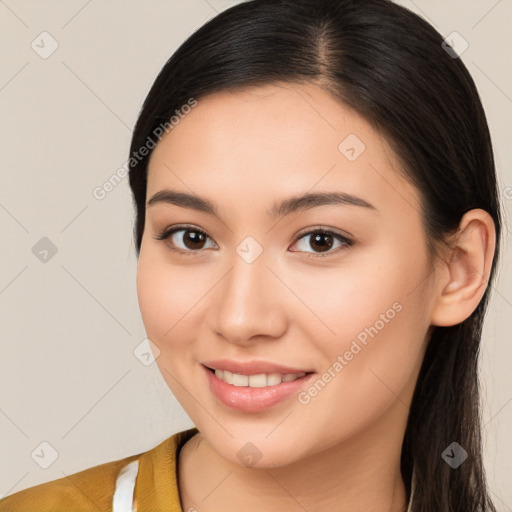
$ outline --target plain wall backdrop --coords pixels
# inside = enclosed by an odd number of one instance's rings
[[[137,302],[135,280],[137,263],[132,235],[134,212],[127,177],[99,200],[93,193],[126,164],[132,130],[143,100],[162,66],[181,42],[208,19],[237,2],[218,0],[110,0],[75,0],[44,2],[33,0],[0,0],[0,137],[1,151],[0,224],[2,249],[0,253],[0,312],[1,344],[0,371],[0,496],[150,449],[174,433],[194,426],[164,382],[155,363],[146,366],[141,355],[145,333]],[[482,417],[487,477],[498,511],[511,511],[512,432],[512,282],[509,244],[512,195],[512,155],[509,123],[512,118],[512,2],[508,0],[402,0],[398,2],[424,17],[446,37],[456,31],[469,45],[461,57],[478,85],[492,134],[504,213],[503,250],[481,346]]]

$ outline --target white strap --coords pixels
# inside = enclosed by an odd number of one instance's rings
[[[113,512],[134,512],[133,505],[135,483],[138,471],[139,461],[135,460],[122,468],[117,478],[115,490],[113,498]]]
[[[412,477],[411,480],[411,489],[410,498],[406,512],[412,512],[412,508],[411,508],[415,490],[416,481],[415,464],[413,463]]]

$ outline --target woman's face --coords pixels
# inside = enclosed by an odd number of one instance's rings
[[[429,264],[417,190],[398,175],[396,159],[382,138],[366,121],[316,86],[295,84],[252,88],[242,92],[222,92],[200,100],[159,143],[152,153],[148,171],[147,202],[160,193],[146,208],[146,223],[139,257],[137,281],[139,303],[148,338],[158,347],[157,362],[167,384],[201,432],[220,455],[234,463],[267,467],[289,464],[344,442],[356,450],[356,439],[390,440],[401,443],[409,406],[425,350],[433,302],[433,273]],[[242,387],[222,382],[204,367],[222,359],[234,373],[246,375],[281,373],[272,364],[291,367],[290,373],[315,372],[293,382],[270,385],[261,378],[233,377]],[[198,200],[178,201],[161,196],[166,191],[195,196],[214,206],[215,214],[197,207]],[[328,194],[308,200],[288,202],[307,194]],[[241,368],[234,363],[261,362],[262,367]],[[163,241],[155,238],[185,223]]]

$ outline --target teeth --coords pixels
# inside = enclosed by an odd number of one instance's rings
[[[222,371],[218,370],[216,370],[215,375],[220,378],[229,384],[233,384],[233,373],[226,371],[223,372],[223,376],[219,377],[218,372],[222,373]]]
[[[235,386],[248,386],[248,380],[249,382],[248,376],[244,375],[234,374],[232,376],[232,384]]]
[[[278,373],[249,375],[242,375],[216,369],[215,374],[218,378],[229,384],[239,387],[262,387],[278,385],[282,382],[290,382],[302,377],[305,376],[305,372],[297,374],[282,374]]]

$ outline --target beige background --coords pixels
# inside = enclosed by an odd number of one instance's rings
[[[34,0],[0,0],[0,125],[2,185],[0,189],[1,262],[0,273],[1,356],[0,361],[0,497],[96,465],[150,449],[175,432],[193,425],[167,388],[155,364],[146,366],[132,353],[145,337],[137,302],[135,284],[136,260],[132,234],[133,213],[127,178],[100,201],[92,193],[126,162],[132,128],[144,97],[167,58],[188,35],[215,14],[237,2],[197,0],[176,1],[76,0],[41,2]],[[457,30],[470,45],[462,57],[480,90],[492,133],[506,219],[501,267],[485,328],[482,350],[483,412],[486,469],[493,497],[500,511],[512,511],[512,442],[510,434],[512,425],[512,284],[508,227],[512,200],[512,157],[509,122],[512,117],[512,34],[510,30],[511,0],[402,0],[402,4],[428,19],[445,36]],[[45,236],[58,250],[43,263],[31,250]],[[50,51],[52,42],[46,30],[59,46],[53,54],[44,59],[31,47],[32,41],[39,52]],[[59,455],[46,470],[40,466],[50,464],[53,450]]]

